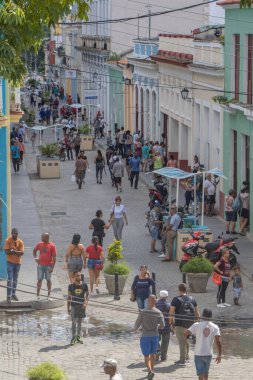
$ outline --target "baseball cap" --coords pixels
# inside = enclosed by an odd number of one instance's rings
[[[101,365],[102,369],[103,368],[110,366],[116,368],[117,366],[117,362],[116,360],[112,358],[107,358],[109,359],[105,359]]]
[[[168,297],[168,291],[164,290],[161,290],[159,294],[160,297],[163,298]]]

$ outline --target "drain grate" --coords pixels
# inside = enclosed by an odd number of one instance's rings
[[[66,212],[51,212],[51,215],[54,216],[61,216],[66,215]]]

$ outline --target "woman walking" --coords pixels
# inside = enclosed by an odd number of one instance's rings
[[[103,156],[100,150],[97,151],[97,156],[95,157],[94,162],[96,166],[96,175],[97,183],[102,184],[102,175],[105,165],[105,161]]]
[[[76,181],[78,185],[78,188],[81,189],[83,181],[87,166],[87,160],[85,160],[79,153],[79,155],[75,163],[75,171]]]
[[[96,218],[94,218],[91,222],[89,226],[89,229],[93,229],[93,236],[97,236],[98,237],[99,245],[103,246],[103,239],[105,235],[104,229],[109,229],[109,228],[111,224],[106,224],[102,218],[103,216],[102,210],[97,210],[96,214]]]
[[[96,289],[96,293],[99,294],[99,288],[98,290],[99,280],[99,276],[100,272],[103,268],[104,256],[103,248],[99,245],[98,237],[95,235],[92,239],[92,244],[87,247],[85,251],[85,262],[84,267],[88,266],[90,285],[90,293],[93,293],[93,286],[95,282]],[[87,259],[87,264],[86,262]]]
[[[77,272],[81,272],[83,267],[84,267],[85,255],[85,251],[84,247],[81,243],[80,245],[81,236],[78,234],[74,234],[72,239],[72,243],[68,246],[65,256],[65,269],[68,269],[69,277],[71,284],[75,281],[74,277],[74,273]]]
[[[150,278],[150,274],[148,270],[146,265],[141,265],[139,274],[135,276],[133,283],[131,287],[131,297],[135,298],[137,302],[139,310],[144,309],[146,309],[148,304],[148,298],[151,293],[151,287],[155,285],[155,282]]]
[[[113,228],[114,235],[116,240],[122,240],[122,232],[124,224],[124,219],[127,226],[128,224],[127,218],[125,210],[125,206],[121,204],[121,198],[122,197],[118,196],[115,199],[115,203],[112,207],[111,209],[111,213],[109,223],[112,224]]]
[[[214,270],[221,275],[221,283],[218,288],[217,299],[217,307],[222,307],[222,308],[231,306],[231,305],[225,302],[225,296],[227,287],[230,280],[230,274],[231,266],[229,261],[230,253],[228,248],[223,248],[222,251],[222,256],[220,260],[214,265]]]

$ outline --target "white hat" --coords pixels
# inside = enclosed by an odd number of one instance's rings
[[[161,290],[159,294],[160,297],[163,298],[167,298],[168,296],[168,291],[164,290]]]
[[[101,366],[102,367],[104,368],[110,366],[116,368],[117,366],[117,362],[116,360],[112,358],[107,358],[109,359],[105,359]]]

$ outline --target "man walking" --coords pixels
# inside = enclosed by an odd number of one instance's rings
[[[152,380],[154,377],[154,369],[155,359],[157,351],[159,339],[159,335],[158,328],[163,329],[165,325],[163,316],[160,310],[155,307],[156,301],[156,295],[150,295],[148,299],[148,308],[146,309],[140,310],[138,317],[135,323],[135,328],[137,329],[142,326],[142,335],[140,341],[140,345],[142,352],[144,356],[145,364],[148,370],[148,380]]]
[[[21,259],[24,254],[24,244],[22,240],[18,238],[18,231],[15,227],[12,230],[12,236],[5,240],[5,250],[7,262],[7,302],[9,303],[13,300],[18,301],[18,297],[16,295],[16,291],[19,271],[21,266]]]
[[[112,358],[108,358],[107,360],[106,358],[101,366],[104,370],[105,374],[109,375],[109,380],[123,380],[123,378],[119,372],[117,370],[117,362],[116,360]]]
[[[18,142],[16,139],[10,149],[11,151],[11,155],[12,159],[13,167],[15,173],[19,173],[20,155],[20,151],[19,147]]]
[[[86,283],[81,281],[81,272],[74,272],[74,282],[68,286],[68,297],[67,306],[68,314],[70,314],[72,318],[72,334],[71,345],[74,345],[76,343],[84,343],[81,339],[81,329],[82,321],[86,316],[86,309],[88,302],[88,295],[89,297],[88,287]]]
[[[47,282],[48,296],[48,300],[50,300],[50,295],[52,283],[51,282],[51,276],[55,266],[56,258],[57,251],[54,243],[50,242],[48,233],[42,233],[42,241],[37,244],[33,250],[33,254],[34,258],[38,265],[37,270],[37,300],[40,300],[40,291],[43,279],[45,278]],[[39,257],[37,257],[37,253],[39,250]]]
[[[175,364],[181,366],[185,366],[189,359],[189,345],[186,340],[184,334],[187,329],[193,324],[195,320],[199,318],[199,312],[197,304],[195,300],[192,296],[188,296],[186,293],[187,288],[186,284],[182,283],[178,286],[179,295],[173,298],[170,308],[170,313],[169,322],[172,332],[176,331],[175,332],[178,340],[180,353],[180,357],[179,361],[176,361]]]
[[[170,209],[170,213],[171,217],[168,224],[166,226],[166,231],[165,229],[166,237],[166,244],[165,242],[166,254],[162,254],[158,256],[162,258],[162,261],[166,262],[173,261],[173,247],[174,241],[176,237],[178,228],[179,228],[181,222],[181,218],[180,217],[177,213],[177,209],[176,205],[172,205]]]
[[[131,170],[130,179],[131,187],[133,187],[134,177],[135,179],[134,188],[137,189],[138,187],[138,183],[140,168],[140,164],[141,160],[140,159],[135,152],[134,157],[130,158],[129,162],[130,170]]]
[[[161,290],[159,294],[160,298],[156,303],[156,308],[162,312],[164,317],[165,326],[163,329],[159,329],[159,342],[157,354],[157,359],[161,358],[161,361],[166,361],[170,337],[169,315],[170,305],[167,301],[168,296],[168,292],[165,290]]]
[[[221,352],[220,331],[218,326],[209,320],[212,318],[212,311],[209,309],[204,309],[202,315],[202,321],[194,323],[185,333],[185,337],[187,338],[192,335],[196,337],[196,344],[194,352],[195,355],[194,358],[197,374],[199,380],[208,380],[209,369],[212,358],[213,352],[213,347],[214,339],[217,347],[218,354],[215,360],[218,365],[221,361]]]
[[[113,166],[112,173],[114,177],[114,180],[117,191],[119,189],[121,193],[122,191],[122,179],[124,176],[124,167],[122,161],[117,157],[115,162]]]

